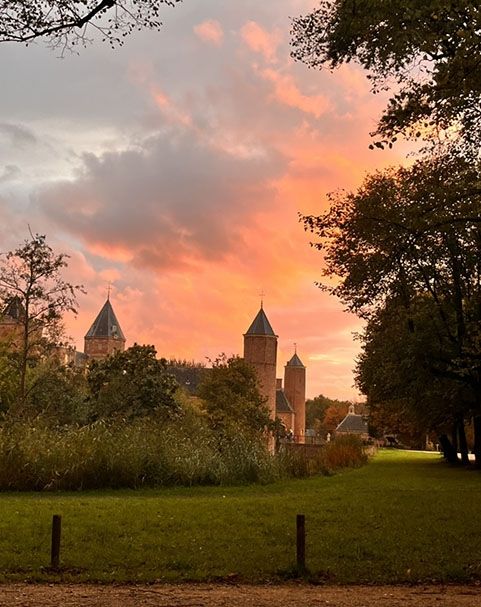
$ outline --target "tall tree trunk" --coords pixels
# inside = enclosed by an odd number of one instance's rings
[[[475,457],[475,463],[476,467],[481,469],[481,415],[475,415],[473,418],[474,440],[474,447],[473,449]]]
[[[26,380],[29,346],[29,321],[28,316],[24,319],[22,342],[22,346],[20,356],[20,367],[19,390],[17,398],[17,409],[16,413],[22,414],[25,410],[26,390]],[[26,309],[26,316],[29,312],[27,302]]]
[[[443,434],[439,436],[439,442],[445,459],[450,463],[455,464],[459,464],[459,460],[457,454],[457,453],[447,435]]]
[[[451,438],[451,439],[452,446],[457,455],[459,450],[458,445],[458,437],[459,421],[456,419],[454,422],[452,427]]]
[[[464,423],[464,419],[460,418],[458,422],[458,431],[459,445],[459,449],[461,456],[461,461],[463,465],[469,465],[469,460],[468,449]]]

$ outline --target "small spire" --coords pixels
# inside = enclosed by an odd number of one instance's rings
[[[261,289],[261,293],[260,291],[259,295],[261,298],[260,308],[263,309],[263,299],[265,295],[265,293],[263,289]]]
[[[295,351],[294,354],[297,355],[297,344],[298,343],[294,342],[294,347]]]
[[[112,284],[110,280],[108,284],[107,295],[107,301],[111,300],[110,299],[111,287]]]

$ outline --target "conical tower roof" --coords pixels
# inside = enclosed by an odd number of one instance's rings
[[[305,367],[300,359],[297,354],[296,352],[292,357],[287,363],[286,366],[295,367]]]
[[[261,335],[276,336],[262,307],[261,307],[259,311],[254,320],[247,331],[245,335]]]
[[[84,338],[113,338],[125,340],[125,338],[114,312],[109,299],[107,299],[104,305]]]

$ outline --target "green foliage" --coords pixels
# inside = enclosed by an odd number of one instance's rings
[[[237,427],[242,431],[248,431],[258,433],[264,432],[270,423],[269,413],[264,399],[260,393],[255,370],[240,357],[227,358],[224,354],[213,361],[211,372],[206,373],[198,389],[198,395],[204,402],[207,414],[213,428],[219,430]]]
[[[374,435],[397,434],[403,443],[418,447],[424,444],[426,434],[433,430],[440,432],[451,426],[458,420],[473,413],[475,408],[473,397],[460,380],[450,378],[450,361],[454,355],[453,346],[437,314],[432,300],[425,296],[420,296],[412,301],[408,312],[399,300],[392,300],[370,320],[363,334],[363,350],[357,361],[356,374],[356,383],[367,396],[370,414],[370,427]],[[451,312],[450,321],[454,325],[454,316]]]
[[[86,424],[89,417],[89,409],[87,401],[88,395],[87,385],[84,370],[66,366],[60,366],[55,358],[50,358],[41,361],[31,369],[29,380],[30,387],[29,394],[29,410],[33,416],[40,415],[45,421],[50,420],[51,425],[58,426],[69,424]]]
[[[18,392],[18,369],[14,359],[8,351],[5,351],[4,344],[0,344],[0,414],[7,412],[9,410],[14,408]]]
[[[15,407],[18,414],[28,414],[28,396],[27,375],[30,367],[35,366],[41,357],[47,355],[54,345],[60,344],[62,332],[62,315],[66,312],[76,313],[76,293],[84,289],[79,285],[73,285],[63,280],[61,273],[67,265],[67,256],[63,254],[56,255],[46,241],[46,237],[36,234],[15,250],[3,254],[0,263],[0,302],[4,310],[8,303],[15,305],[16,314],[15,323],[11,329],[9,343],[4,344],[9,356],[9,365],[16,368],[16,382]]]
[[[86,489],[172,485],[225,484],[253,482],[271,482],[278,474],[277,464],[268,453],[264,442],[239,432],[225,432],[220,438],[199,415],[191,411],[183,414],[173,421],[143,417],[130,421],[102,420],[86,426],[70,425],[61,427],[51,425],[51,419],[40,417],[33,421],[4,421],[0,429],[0,489],[31,490]]]
[[[478,145],[481,122],[481,73],[479,69],[481,58],[481,10],[477,0],[389,0],[322,0],[319,8],[293,21],[293,56],[313,67],[325,67],[332,69],[354,60],[369,71],[368,78],[372,79],[374,92],[396,87],[378,127],[377,135],[388,138],[385,143],[392,144],[400,132],[415,137],[437,135],[433,125],[444,129],[461,126],[465,141]]]
[[[87,379],[89,390],[89,397],[93,418],[102,418],[116,416],[128,419],[153,413],[165,416],[171,416],[177,412],[178,408],[174,397],[178,385],[172,375],[167,372],[167,364],[165,359],[157,359],[155,347],[135,345],[122,352],[117,352],[105,359],[91,361],[88,366]]]

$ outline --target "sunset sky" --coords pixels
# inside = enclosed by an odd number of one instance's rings
[[[402,161],[405,151],[401,147],[391,152],[369,151],[370,136],[385,99],[371,95],[366,77],[355,65],[332,73],[314,71],[289,59],[290,19],[317,6],[313,0],[186,0],[174,8],[164,7],[161,32],[140,32],[128,37],[124,47],[114,50],[98,42],[60,60],[57,52],[38,46],[0,45],[0,249],[5,252],[28,237],[28,228],[45,235],[55,250],[71,254],[67,279],[84,285],[88,293],[79,297],[79,316],[66,318],[67,328],[79,350],[83,350],[83,337],[105,300],[109,281],[113,282],[111,300],[128,343],[153,343],[161,356],[204,361],[221,353],[242,355],[242,337],[258,310],[263,290],[265,311],[279,338],[279,374],[296,347],[308,371],[308,397],[321,393],[333,398],[359,398],[353,386],[352,369],[359,346],[352,335],[362,327],[358,319],[344,312],[340,303],[319,290],[314,284],[320,277],[321,261],[298,220],[298,213],[317,213],[325,207],[326,193],[339,188],[354,189],[368,171]]]

